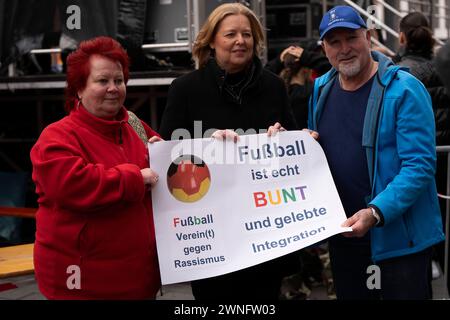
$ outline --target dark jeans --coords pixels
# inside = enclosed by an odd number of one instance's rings
[[[388,300],[405,299],[431,299],[431,290],[428,275],[432,250],[429,248],[417,253],[385,260],[378,263],[381,273],[380,290],[374,289],[370,290],[367,286],[367,280],[374,272],[367,273],[367,267],[374,264],[371,258],[370,240],[368,235],[362,238],[346,238],[340,235],[330,238],[329,247],[331,263],[337,298],[340,300],[363,300],[384,299]]]
[[[424,300],[431,299],[431,293],[430,282],[428,276],[430,267],[430,263],[432,255],[432,248],[428,248],[417,253],[385,260],[378,263],[381,270],[381,284],[382,298],[386,300]]]

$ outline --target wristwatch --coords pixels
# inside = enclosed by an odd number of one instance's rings
[[[372,215],[377,221],[377,224],[376,222],[375,226],[379,224],[381,219],[379,215],[373,207],[368,207],[371,209]]]

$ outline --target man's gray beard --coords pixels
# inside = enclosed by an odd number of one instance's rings
[[[356,61],[350,64],[345,64],[343,63],[339,64],[338,69],[339,73],[346,77],[351,77],[355,76],[359,73],[361,69],[361,65],[359,60],[356,60]]]

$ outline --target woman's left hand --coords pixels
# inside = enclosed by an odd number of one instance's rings
[[[159,179],[159,175],[156,172],[149,168],[140,169],[144,184],[150,189],[155,186]]]
[[[215,131],[212,135],[212,138],[220,140],[231,140],[235,142],[239,141],[239,135],[235,132],[233,130],[227,129],[225,130],[219,130]]]
[[[286,131],[286,129],[282,127],[280,123],[278,122],[277,121],[274,125],[269,127],[267,133],[268,136],[270,137],[275,135],[279,132],[284,131]]]
[[[148,139],[148,143],[152,144],[152,143],[160,141],[164,141],[161,137],[157,136],[152,136],[152,137]]]

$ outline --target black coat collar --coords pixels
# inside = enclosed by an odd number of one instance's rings
[[[213,57],[210,58],[205,66],[205,68],[208,72],[215,80],[218,86],[221,95],[224,95],[227,99],[231,99],[235,103],[241,104],[243,95],[248,91],[255,89],[258,85],[258,80],[261,76],[262,70],[262,63],[258,57],[254,56],[252,63],[248,70],[248,75],[249,79],[245,83],[240,93],[236,95],[231,92],[226,87],[226,83],[227,75],[226,71],[220,68],[216,61]]]

